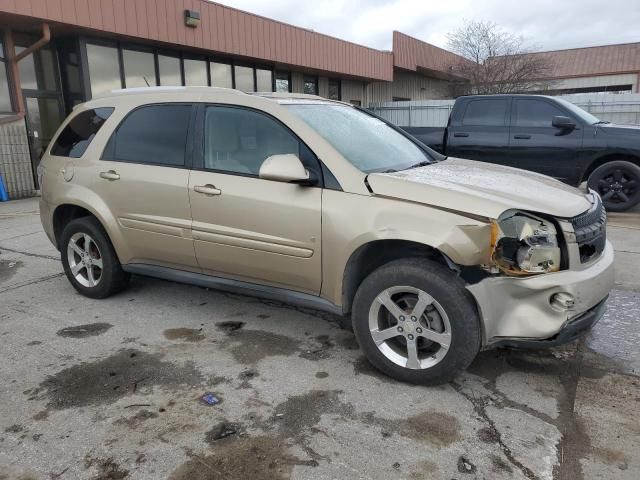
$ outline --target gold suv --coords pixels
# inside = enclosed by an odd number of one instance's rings
[[[567,342],[591,327],[600,317],[613,282],[613,251],[606,239],[606,215],[597,193],[585,194],[549,177],[490,164],[443,157],[385,121],[354,106],[307,95],[247,95],[234,90],[179,87],[123,91],[79,105],[59,129],[39,166],[42,223],[50,240],[59,248],[67,278],[82,295],[103,298],[126,288],[131,273],[243,293],[330,311],[347,318],[370,362],[381,371],[403,381],[432,384],[444,382],[469,365],[481,348],[496,346],[546,346]]]

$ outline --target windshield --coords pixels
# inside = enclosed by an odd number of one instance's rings
[[[315,130],[355,167],[366,173],[403,170],[424,162],[430,163],[432,159],[421,148],[384,122],[375,117],[357,109],[346,105],[323,103],[313,104],[284,104],[288,108]]]
[[[560,98],[556,98],[556,100],[567,109],[577,116],[587,124],[592,125],[601,121],[598,118],[577,106],[572,103]]]

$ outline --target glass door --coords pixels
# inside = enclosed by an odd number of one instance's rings
[[[27,119],[27,127],[32,163],[34,170],[35,171],[46,148],[63,119],[62,112],[61,103],[58,97],[39,96],[30,96],[24,95]]]

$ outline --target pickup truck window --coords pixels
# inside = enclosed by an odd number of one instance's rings
[[[561,110],[550,103],[542,100],[528,99],[517,99],[515,102],[515,116],[514,125],[520,127],[552,127],[552,120],[554,116],[566,116],[566,113]]]
[[[505,126],[505,120],[508,103],[506,99],[486,99],[482,100],[473,100],[468,103],[462,120],[462,125],[469,126]]]
[[[309,104],[287,104],[286,107],[298,116],[336,149],[343,156],[358,169],[366,173],[403,170],[424,162],[432,162],[431,158],[413,142],[377,118],[352,107],[345,105],[325,103],[311,103]]]

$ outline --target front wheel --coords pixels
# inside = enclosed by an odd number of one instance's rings
[[[448,382],[469,365],[478,353],[481,341],[480,321],[472,300],[461,279],[442,265],[422,258],[410,258],[391,262],[377,269],[366,278],[359,288],[354,299],[352,317],[355,334],[361,347],[372,365],[384,373],[399,380],[412,383],[432,385]]]
[[[602,198],[606,211],[619,212],[627,210],[631,208],[640,202],[640,167],[633,163],[622,160],[617,160],[606,163],[595,169],[589,177],[588,182],[588,187],[598,192]]]

